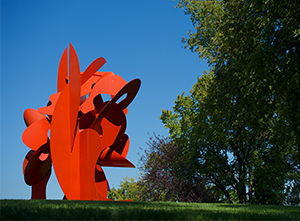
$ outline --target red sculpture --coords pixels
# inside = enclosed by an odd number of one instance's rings
[[[32,199],[46,199],[46,186],[51,173],[52,163],[59,183],[67,199],[72,200],[107,200],[107,180],[101,166],[124,167],[134,167],[134,165],[126,159],[129,147],[129,137],[125,134],[127,107],[135,97],[140,87],[141,82],[138,78],[127,83],[123,78],[111,72],[97,72],[106,62],[104,58],[99,58],[93,61],[84,72],[80,72],[78,58],[73,46],[69,43],[69,63],[67,47],[63,53],[58,69],[57,92],[49,97],[48,105],[37,110],[27,108],[24,112],[24,119],[27,126],[22,136],[23,142],[31,149],[25,158],[23,165],[24,178],[27,184],[32,186]],[[104,103],[101,94],[107,94],[111,95],[111,100]],[[119,101],[123,94],[127,97]],[[47,137],[50,129],[50,139]]]

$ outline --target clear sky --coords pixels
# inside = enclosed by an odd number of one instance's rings
[[[128,134],[131,142],[127,159],[138,166],[139,158],[138,153],[142,153],[139,147],[146,148],[146,143],[153,132],[168,137],[168,130],[164,128],[159,118],[162,109],[171,109],[178,94],[188,93],[199,76],[208,68],[205,61],[200,61],[197,55],[184,48],[181,38],[187,36],[187,32],[194,29],[188,16],[181,9],[174,9],[178,1],[164,0],[153,0],[149,1],[139,0],[89,0],[85,1],[79,0],[47,1],[33,0],[29,1],[17,0],[1,0],[1,138],[1,172],[1,186],[0,199],[30,199],[31,188],[25,184],[22,171],[23,160],[29,149],[22,141],[21,136],[26,127],[22,117],[25,109],[45,106],[50,95],[56,92],[57,71],[60,57],[70,41],[77,52],[82,72],[95,58],[104,57],[107,62],[99,71],[111,71],[129,81],[135,78],[140,78],[142,82],[141,88],[135,99],[128,108],[126,134]],[[139,173],[138,169],[104,168],[111,187],[117,187],[122,179],[126,176],[138,177]],[[56,178],[53,170],[47,189],[47,199],[62,199],[63,195]]]

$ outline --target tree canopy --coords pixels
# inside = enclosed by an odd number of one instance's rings
[[[114,200],[128,200],[130,199],[134,201],[140,201],[140,196],[139,194],[140,192],[136,182],[135,182],[133,177],[130,177],[126,176],[120,183],[119,188],[116,189],[115,187],[111,188],[109,192],[108,190],[108,198]]]
[[[210,70],[199,78],[188,95],[182,94],[177,97],[173,111],[163,110],[161,119],[169,131],[171,138],[194,165],[193,172],[219,188],[225,195],[229,202],[233,201],[231,191],[235,192],[240,203],[282,203],[286,200],[286,196],[298,188],[300,168],[300,80],[300,5],[295,1],[258,1],[188,0],[181,0],[178,5],[191,19],[196,30],[193,34],[190,30],[187,38],[183,40],[187,48],[197,53],[201,59],[206,59],[210,66]],[[298,204],[300,200],[298,195]]]

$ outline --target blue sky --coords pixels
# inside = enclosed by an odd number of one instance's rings
[[[23,113],[25,109],[45,106],[50,95],[56,92],[57,70],[60,58],[70,41],[78,54],[80,65],[82,72],[95,58],[104,57],[107,62],[99,71],[111,71],[129,81],[135,78],[140,78],[142,83],[139,93],[128,108],[126,132],[129,136],[131,142],[127,159],[138,166],[139,158],[138,153],[142,153],[139,147],[146,148],[146,143],[153,132],[168,137],[168,132],[159,119],[162,109],[171,109],[178,94],[189,92],[198,77],[208,68],[205,61],[200,61],[197,55],[184,48],[181,38],[187,36],[187,32],[194,29],[189,18],[182,10],[174,8],[178,1],[164,0],[143,1],[139,0],[94,0],[82,1],[78,0],[50,1],[41,1],[1,0],[1,138],[1,178],[0,199],[29,199],[31,188],[25,184],[22,171],[23,160],[29,149],[23,143],[21,137],[26,126],[23,120]],[[138,169],[104,168],[107,177],[111,186],[117,187],[122,179],[126,176],[131,176],[136,179],[139,175]],[[47,199],[61,199],[63,195],[56,178],[53,170],[47,189]]]

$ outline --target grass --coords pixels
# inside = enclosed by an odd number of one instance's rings
[[[0,219],[3,220],[300,220],[300,206],[279,206],[257,205],[216,204],[198,203],[153,202],[114,202],[92,201],[73,201],[51,200],[0,200],[1,211]]]

